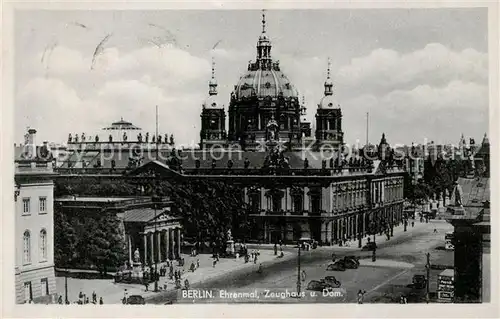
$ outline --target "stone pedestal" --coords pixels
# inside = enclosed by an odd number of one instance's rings
[[[227,243],[226,249],[226,253],[230,255],[234,255],[235,253],[234,240],[228,240]]]
[[[133,262],[132,278],[133,277],[138,278],[142,278],[143,276],[142,263],[140,262]]]

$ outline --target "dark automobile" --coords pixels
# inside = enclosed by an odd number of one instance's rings
[[[377,247],[376,243],[372,242],[367,243],[365,246],[362,247],[362,251],[372,251],[376,249]]]
[[[140,305],[146,305],[145,300],[142,296],[138,295],[130,295],[127,300],[127,304]]]
[[[416,274],[418,275],[414,275],[413,278],[412,282],[414,287],[418,289],[422,289],[426,287],[427,281],[427,280],[425,276],[420,274],[421,275]]]
[[[331,288],[335,288],[330,284],[323,279],[321,280],[312,280],[308,283],[307,288],[307,290],[318,291],[323,291],[324,289]]]
[[[343,261],[338,261],[334,263],[328,265],[326,270],[335,271],[345,271],[346,269],[345,265]]]
[[[359,263],[358,262],[354,260],[349,258],[346,258],[341,261],[342,262],[344,263],[344,267],[348,269],[357,269],[359,267]]]
[[[346,256],[345,255],[344,260],[351,260],[357,264],[358,266],[360,265],[359,258],[360,257],[352,256]]]
[[[322,280],[324,281],[331,285],[334,288],[339,288],[341,286],[341,282],[336,279],[335,276],[327,276]]]

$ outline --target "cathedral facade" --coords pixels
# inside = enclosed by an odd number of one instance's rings
[[[306,140],[311,138],[311,124],[304,119],[306,109],[304,104],[300,100],[298,91],[282,70],[279,61],[273,60],[271,54],[272,44],[266,32],[266,22],[263,14],[262,25],[262,32],[257,41],[257,55],[255,60],[248,63],[247,70],[239,79],[230,96],[228,111],[228,125],[226,131],[225,110],[217,95],[217,83],[212,66],[212,77],[209,83],[209,97],[203,102],[200,148],[209,148],[215,145],[227,147],[236,146],[244,150],[256,150],[266,142],[275,142],[290,149],[300,149]],[[330,63],[328,63],[328,74],[325,84],[324,96],[319,103],[316,118],[316,146],[327,144],[338,148],[343,142],[343,135],[341,123],[341,110],[333,95],[333,83],[330,77]]]

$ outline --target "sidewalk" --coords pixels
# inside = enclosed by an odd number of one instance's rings
[[[388,240],[384,232],[381,236],[378,232],[375,236],[375,243],[382,243],[389,242],[392,240],[396,239],[402,235],[416,230],[427,229],[432,230],[435,228],[440,228],[440,224],[446,224],[446,221],[442,220],[431,220],[427,223],[415,220],[415,225],[413,228],[411,225],[411,220],[410,220],[405,233],[404,228],[404,224],[394,227],[393,236]],[[338,244],[330,246],[323,246],[317,248],[324,249],[331,249],[353,251],[359,251],[360,249],[358,246],[358,239],[354,240],[348,240],[347,245],[339,246]],[[374,235],[365,235],[362,240],[362,246],[366,245],[368,236],[372,242]]]
[[[392,260],[386,259],[378,259],[378,257],[374,263],[371,259],[372,258],[366,258],[364,259],[359,259],[360,266],[373,267],[395,268],[404,268],[409,269],[415,267],[414,265],[410,263]]]
[[[211,254],[202,254],[195,257],[185,254],[181,255],[185,258],[185,263],[183,267],[177,266],[177,262],[174,263],[174,270],[181,270],[182,274],[181,283],[184,287],[184,280],[187,279],[191,285],[221,276],[237,270],[247,269],[253,271],[258,269],[259,263],[265,267],[277,262],[279,262],[296,257],[288,252],[284,252],[284,258],[277,258],[272,251],[265,250],[261,251],[256,263],[251,262],[245,263],[244,258],[234,259],[221,258],[215,267],[212,266],[212,261]],[[98,296],[103,298],[105,304],[121,304],[126,288],[128,296],[135,295],[140,295],[146,299],[156,296],[159,293],[151,291],[154,289],[154,283],[149,283],[149,291],[145,291],[145,285],[133,284],[115,283],[111,280],[91,280],[75,279],[71,278],[73,283],[71,290],[71,296],[76,296],[81,290],[89,296],[94,290]],[[158,287],[162,293],[175,290],[175,280],[169,280],[167,270],[167,276],[161,277],[158,283]],[[200,261],[200,268],[192,272],[188,270],[192,262],[196,263],[198,258]],[[164,263],[158,263],[158,270]],[[167,284],[167,290],[164,290],[164,284]],[[80,286],[80,290],[76,291],[76,286]],[[78,300],[73,297],[70,301]],[[74,281],[80,281],[78,284]]]

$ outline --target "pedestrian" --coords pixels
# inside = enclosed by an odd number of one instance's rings
[[[358,304],[362,304],[363,303],[363,299],[362,298],[363,294],[361,290],[359,290],[357,295],[358,297]]]
[[[412,226],[413,229],[415,222],[413,219],[411,224]]]
[[[254,264],[258,263],[257,262],[257,258],[258,260],[257,255],[255,255],[254,260]]]
[[[104,298],[100,297],[99,302],[100,305],[103,305],[103,299]]]
[[[200,261],[201,260],[197,259],[197,265],[196,263],[197,269],[200,267]]]
[[[277,255],[277,245],[275,242],[274,247],[274,255]]]
[[[88,296],[86,299],[86,302],[84,303],[89,304],[90,303],[89,298]]]
[[[63,303],[62,296],[59,296],[58,300],[58,304],[62,304]]]
[[[190,268],[191,271],[194,272],[196,268],[195,267],[194,261],[193,263],[192,261]]]
[[[92,299],[93,303],[97,303],[97,296],[94,290],[92,294]]]
[[[190,289],[189,288],[189,283],[188,279],[185,279],[184,284],[186,290]]]
[[[145,286],[145,291],[149,291],[148,288],[149,288],[149,284],[147,280],[144,284]]]

